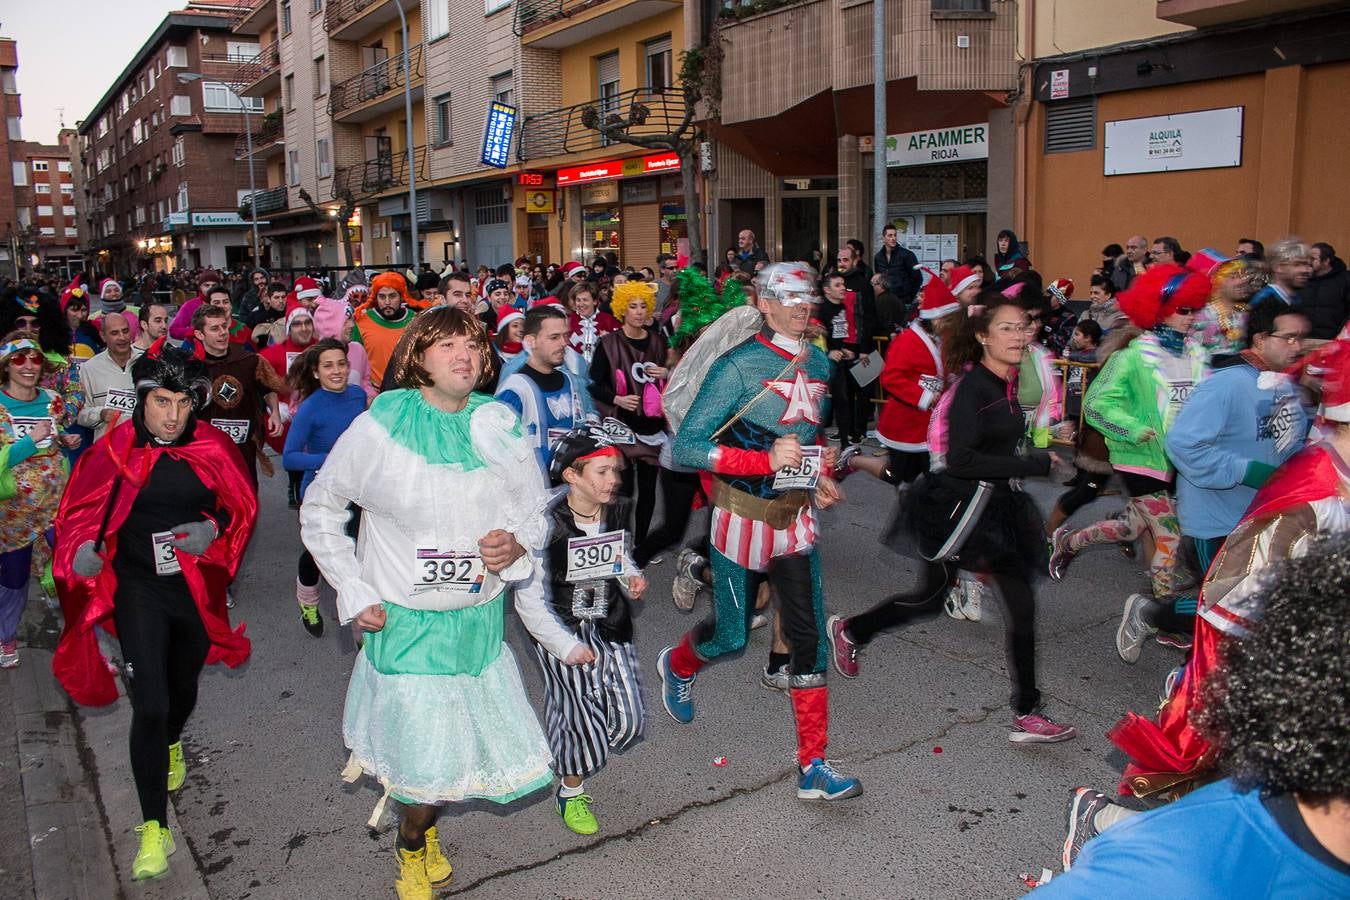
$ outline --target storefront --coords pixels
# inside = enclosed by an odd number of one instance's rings
[[[579,200],[580,222],[577,259],[588,264],[598,255],[614,251],[625,265],[654,267],[657,254],[677,252],[680,238],[688,237],[679,158],[674,152],[643,157],[606,161],[560,169],[556,172],[556,184],[566,194],[573,194]]]
[[[948,257],[960,260],[985,252],[987,235],[989,132],[987,123],[973,123],[968,125],[888,135],[886,151],[887,219],[898,228],[900,243],[910,248],[924,265],[936,265]],[[871,195],[871,173],[869,169],[866,188]]]

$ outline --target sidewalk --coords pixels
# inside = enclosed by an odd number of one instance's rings
[[[141,821],[127,750],[131,714],[125,695],[108,708],[77,709],[51,675],[51,661],[59,620],[36,589],[20,629],[20,667],[0,673],[0,827],[0,895],[45,900],[105,900],[111,898],[208,898],[188,839],[179,831],[171,804],[169,821],[178,847],[168,874],[151,882],[131,882],[129,865],[138,847],[134,829]]]

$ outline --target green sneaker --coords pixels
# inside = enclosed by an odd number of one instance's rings
[[[170,745],[168,749],[169,759],[167,786],[168,791],[173,792],[181,788],[185,780],[186,774],[186,765],[181,740]]]
[[[589,810],[589,804],[594,800],[588,795],[584,794],[568,798],[561,797],[560,791],[556,798],[558,812],[567,827],[575,833],[581,835],[591,835],[597,833],[599,826],[594,814]]]
[[[132,866],[132,875],[134,880],[142,880],[156,877],[168,871],[168,857],[176,851],[170,830],[153,819],[134,829],[140,837],[140,845]]]
[[[309,634],[315,637],[321,637],[324,631],[324,623],[317,604],[311,605],[299,604],[303,626]]]

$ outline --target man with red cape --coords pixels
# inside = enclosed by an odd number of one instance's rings
[[[132,707],[131,760],[145,824],[137,828],[142,844],[132,867],[137,879],[163,874],[174,847],[167,825],[167,793],[180,787],[186,774],[180,735],[195,703],[201,665],[218,661],[235,668],[247,660],[251,648],[242,626],[230,629],[224,591],[234,577],[256,521],[257,499],[238,449],[225,434],[195,416],[210,400],[210,381],[204,364],[185,352],[160,346],[136,361],[132,371],[138,401],[129,421],[114,426],[75,467],[56,516],[56,546],[53,568],[66,624],[53,659],[53,673],[74,701],[98,707],[115,702],[119,692],[96,639],[95,624],[116,635],[122,646],[127,688]]]

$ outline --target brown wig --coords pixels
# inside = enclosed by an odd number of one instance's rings
[[[483,369],[475,386],[475,391],[492,382],[495,368],[495,357],[482,322],[477,317],[456,308],[437,307],[416,316],[398,341],[390,360],[394,380],[399,388],[415,389],[432,385],[431,378],[421,364],[426,351],[437,342],[453,336],[468,336],[476,341]]]

